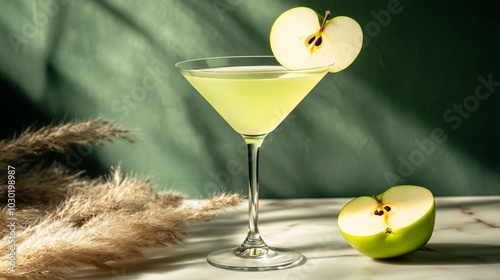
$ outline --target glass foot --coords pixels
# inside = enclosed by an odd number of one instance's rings
[[[286,249],[265,247],[257,248],[249,248],[235,247],[237,248],[226,249],[215,251],[208,255],[207,262],[212,265],[221,268],[233,270],[254,271],[277,270],[284,269],[296,266],[303,262],[304,258],[301,254],[295,251]]]

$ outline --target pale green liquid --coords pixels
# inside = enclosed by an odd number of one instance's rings
[[[186,78],[229,124],[237,132],[244,135],[261,135],[266,134],[274,130],[324,76],[327,72],[305,73],[298,73],[272,72],[278,70],[286,70],[280,66],[250,66],[248,67],[235,67],[213,68],[184,74]]]

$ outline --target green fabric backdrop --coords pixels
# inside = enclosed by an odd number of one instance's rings
[[[273,22],[283,11],[296,6],[309,6],[321,13],[328,8],[335,15],[345,15],[355,18],[365,31],[364,46],[357,60],[341,73],[328,75],[268,138],[261,151],[261,197],[332,197],[376,194],[395,184],[416,184],[428,187],[437,195],[500,195],[500,130],[498,126],[500,98],[500,53],[499,49],[500,7],[495,1],[419,1],[415,0],[309,1],[220,0],[136,1],[0,0],[0,75],[2,86],[1,136],[6,137],[35,120],[40,124],[63,119],[85,119],[98,115],[121,122],[140,138],[138,144],[117,143],[101,148],[72,150],[65,161],[71,168],[87,168],[92,175],[105,172],[108,166],[121,164],[123,169],[142,175],[151,175],[162,188],[177,190],[194,198],[205,197],[223,188],[246,193],[246,154],[243,141],[183,78],[174,67],[175,62],[187,59],[214,56],[270,54],[269,33]]]

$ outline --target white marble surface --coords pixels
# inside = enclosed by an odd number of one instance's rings
[[[309,199],[287,200],[261,200],[260,231],[265,241],[271,246],[291,248],[301,252],[308,260],[300,266],[280,271],[254,272],[242,272],[219,269],[207,264],[205,258],[208,253],[216,249],[240,245],[246,234],[246,204],[227,213],[224,217],[212,222],[192,225],[188,238],[183,246],[149,253],[146,259],[113,265],[114,271],[105,271],[90,269],[75,272],[72,279],[98,279],[102,280],[143,279],[151,280],[168,279],[274,279],[381,279],[386,280],[399,279],[453,280],[474,279],[500,279],[500,196],[495,197],[436,197],[437,210],[436,225],[432,238],[423,250],[400,259],[388,261],[377,261],[364,256],[350,247],[342,237],[337,227],[336,218],[340,209],[349,199]]]

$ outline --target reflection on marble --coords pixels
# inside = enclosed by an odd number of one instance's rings
[[[454,280],[477,279],[500,279],[500,197],[436,197],[437,213],[435,230],[429,243],[421,250],[405,257],[389,260],[374,260],[360,254],[349,246],[342,237],[337,227],[336,218],[340,209],[350,199],[310,199],[288,200],[261,200],[260,231],[265,241],[272,246],[294,249],[302,253],[308,259],[301,266],[279,271],[257,272],[239,272],[214,268],[206,263],[205,258],[208,253],[214,250],[239,245],[246,234],[246,204],[225,214],[219,219],[213,222],[193,225],[190,230],[189,238],[181,247],[149,252],[146,259],[112,265],[113,271],[104,271],[93,269],[75,271],[73,279],[99,279],[103,280],[142,279],[146,280],[167,279],[267,279],[271,280],[308,279],[381,279],[385,280],[400,279]]]

